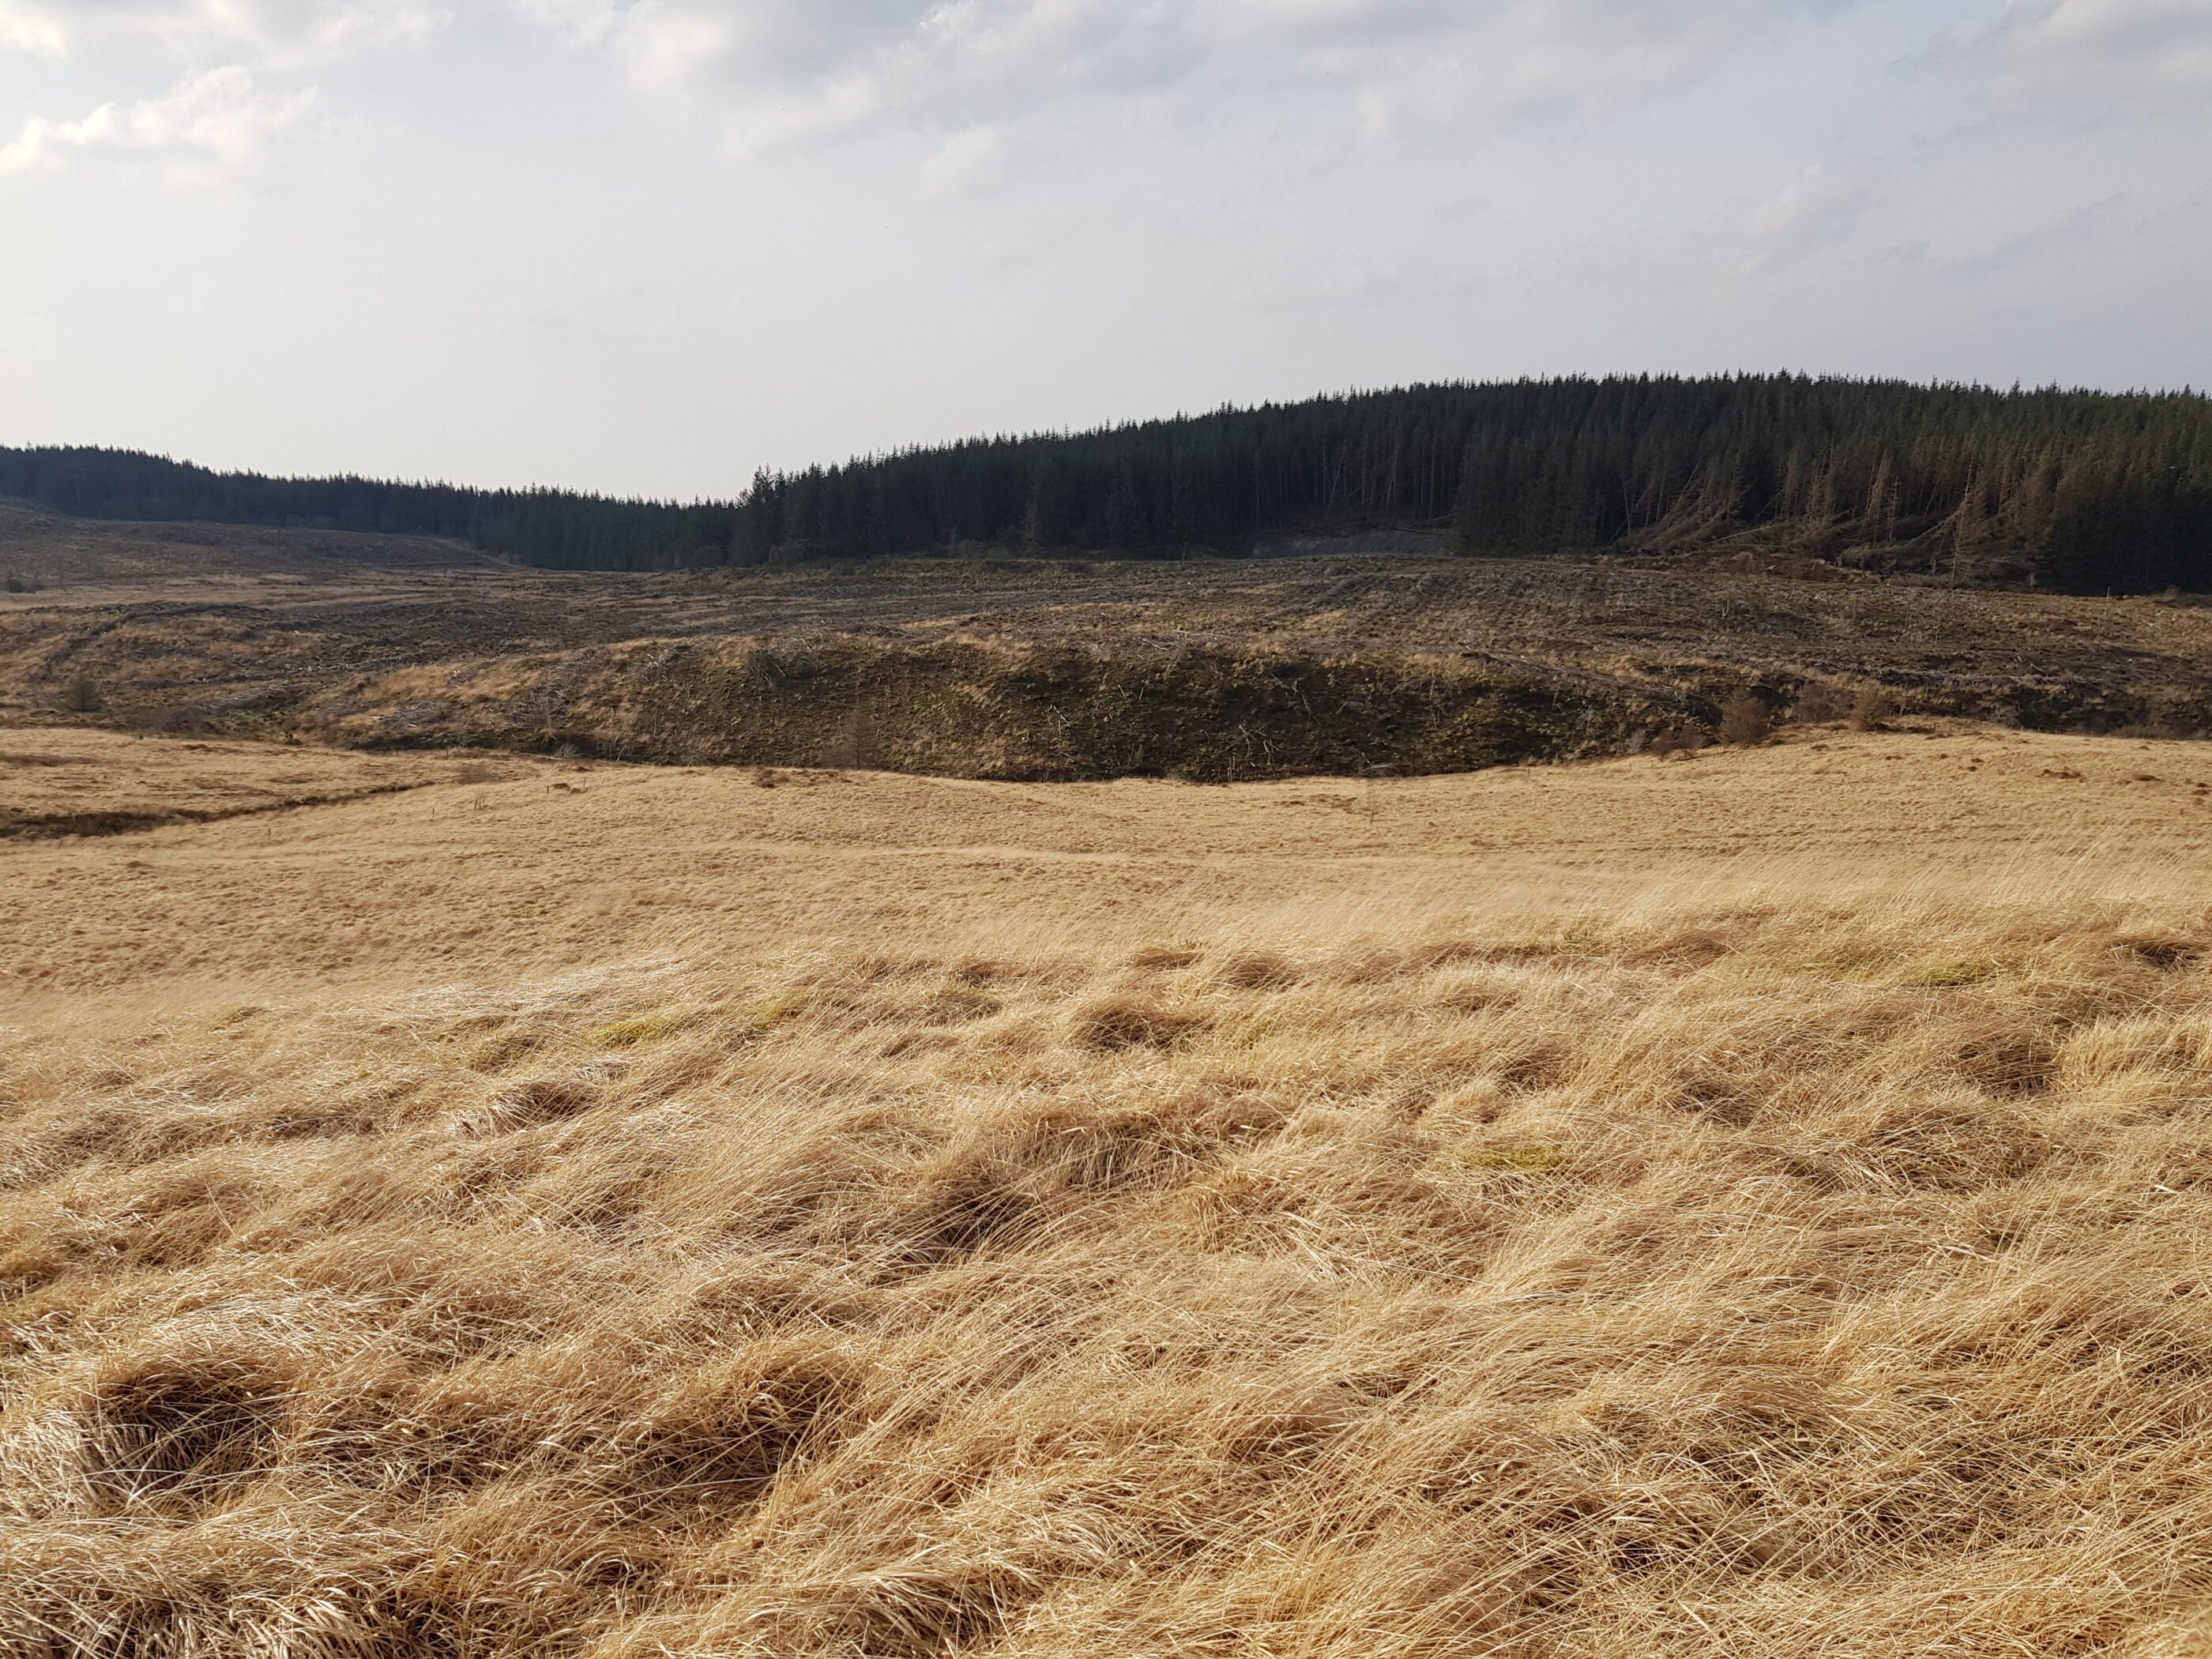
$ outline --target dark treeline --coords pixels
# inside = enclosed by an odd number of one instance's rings
[[[687,507],[586,495],[550,489],[486,491],[445,484],[390,483],[351,477],[316,479],[274,478],[250,473],[223,473],[140,453],[88,447],[0,448],[0,495],[83,518],[343,530],[453,538],[534,566],[574,569],[649,569],[728,562],[743,550],[743,509],[733,503]]]
[[[486,492],[356,479],[288,480],[225,473],[112,450],[0,450],[0,492],[82,516],[324,526],[454,537],[536,566],[631,569],[927,553],[981,545],[1157,555],[1247,551],[1269,538],[1389,528],[1446,530],[1466,554],[1671,553],[1742,547],[1939,575],[2097,591],[2212,586],[2212,401],[2199,395],[2011,391],[1781,376],[1439,385],[1218,412],[1080,434],[976,440],[758,477],[740,501],[690,506],[616,501],[550,490]]]

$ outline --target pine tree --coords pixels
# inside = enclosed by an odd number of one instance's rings
[[[1619,549],[1635,553],[1735,544],[1835,557],[1849,541],[1875,562],[1913,555],[1962,576],[2017,571],[2042,584],[2094,589],[2212,584],[2212,402],[2201,396],[1982,390],[1784,376],[1551,381],[1419,386],[1061,435],[978,441],[763,475],[737,500],[690,505],[347,478],[300,480],[222,473],[121,451],[0,449],[0,495],[85,516],[337,527],[462,538],[504,556],[544,567],[625,568],[926,552],[957,543],[1091,547],[1134,553],[1243,550],[1257,535],[1410,526],[1449,530],[1464,552],[1488,555]]]

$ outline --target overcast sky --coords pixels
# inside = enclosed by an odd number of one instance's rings
[[[348,471],[688,496],[734,493],[756,470],[981,431],[1060,427],[1414,380],[1589,372],[1775,368],[2125,387],[2212,382],[2212,0],[0,0],[0,441],[108,442],[261,471]]]

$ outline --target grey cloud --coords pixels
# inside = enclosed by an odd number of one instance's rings
[[[595,27],[641,88],[697,94],[726,104],[735,147],[750,150],[893,125],[953,131],[1024,114],[1086,93],[1135,93],[1178,84],[1197,67],[1205,48],[1187,3],[1127,4],[1126,0],[960,0],[927,5],[913,0],[642,0],[615,9]]]
[[[1942,268],[1947,277],[1977,282],[2030,264],[2049,253],[2081,246],[2104,244],[2132,204],[2130,192],[2123,191],[2070,209],[2046,223],[1971,254],[1943,262]]]
[[[1377,135],[1497,129],[1566,118],[1584,118],[1693,87],[1730,53],[1789,23],[1844,9],[1856,0],[1518,0],[1476,9],[1442,9],[1425,20],[1401,15],[1399,28],[1364,44],[1343,43],[1308,58],[1336,66],[1358,86],[1358,101],[1370,131]]]
[[[1737,234],[1738,264],[1745,273],[1757,274],[1778,270],[1803,259],[1827,255],[1856,234],[1884,197],[1894,176],[1892,163],[1864,158],[1845,161],[1818,163],[1804,170],[1788,185],[1753,208]]]
[[[2212,6],[2201,0],[2010,0],[2001,15],[1985,24],[1947,34],[1929,54],[1933,66],[1968,76],[2001,100],[2077,97],[2101,100],[2117,94],[2133,99],[2171,94],[2196,98],[2212,92]]]
[[[246,61],[258,67],[295,67],[339,58],[371,46],[425,37],[441,27],[450,15],[442,0],[0,0],[0,46],[35,27],[38,39],[73,55],[124,42],[153,41],[180,61],[191,64]]]
[[[1355,121],[1372,138],[1488,129],[1607,109],[1692,84],[1725,54],[1790,21],[1846,9],[1853,0],[0,0],[0,48],[65,52],[124,40],[155,41],[191,69],[241,63],[264,72],[295,71],[441,30],[455,8],[516,14],[577,45],[611,53],[636,88],[718,111],[737,150],[750,151],[892,128],[951,137],[1045,116],[1074,102],[1182,99],[1200,108],[1246,90],[1304,87],[1337,121]]]
[[[1492,126],[1607,106],[1692,84],[1717,59],[1777,26],[1843,9],[1856,0],[1492,0],[1473,5],[1432,0],[515,0],[522,13],[617,52],[640,87],[723,100],[741,149],[894,126],[952,131],[1036,114],[1073,97],[1128,98],[1302,84],[1337,94],[1374,135]]]
[[[149,45],[173,60],[177,77],[165,88],[135,97],[122,89],[80,116],[6,112],[16,133],[0,145],[0,173],[25,173],[101,162],[160,166],[177,179],[205,182],[231,177],[253,164],[276,136],[295,127],[319,95],[303,73],[378,46],[427,38],[449,20],[439,0],[0,0],[0,46],[88,63],[94,75]]]

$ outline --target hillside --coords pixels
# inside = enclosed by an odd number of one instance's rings
[[[0,519],[0,563],[25,591],[0,593],[0,722],[78,720],[135,729],[388,748],[471,746],[654,762],[865,766],[967,777],[1066,779],[1158,774],[1214,781],[1371,770],[1431,773],[1711,741],[1729,702],[1751,696],[1779,721],[1836,720],[1867,696],[1907,713],[1975,717],[2037,729],[2212,732],[2212,610],[2192,602],[1990,592],[1746,555],[1701,562],[1461,559],[1413,552],[1179,562],[1058,559],[888,560],[772,571],[532,573],[446,543],[341,533]]]
[[[2196,395],[1987,389],[1782,375],[1432,385],[1220,411],[1082,433],[984,438],[757,476],[740,495],[692,505],[606,499],[552,489],[494,490],[353,478],[283,479],[210,470],[125,451],[0,448],[0,494],[79,517],[307,527],[452,538],[542,568],[631,570],[771,564],[998,549],[1156,556],[1246,553],[1304,536],[1416,530],[1472,555],[1790,556],[1844,568],[1939,574],[1958,583],[2137,593],[2212,586],[2212,399]]]
[[[464,544],[416,536],[214,524],[90,520],[0,501],[0,599],[80,604],[107,595],[195,595],[214,591],[260,592],[247,584],[323,586],[371,575],[386,581],[404,572],[495,569],[497,562]]]
[[[1333,1657],[2198,1654],[2212,1641],[2212,1306],[2204,1291],[2212,764],[2200,746],[1908,725],[1886,734],[1826,727],[1776,747],[1421,780],[1039,787],[885,775],[325,754],[58,729],[6,733],[0,801],[276,803],[141,833],[0,844],[0,1650],[33,1659],[100,1654],[429,1659],[1292,1654]]]

